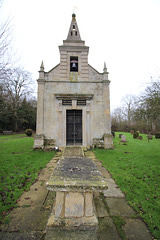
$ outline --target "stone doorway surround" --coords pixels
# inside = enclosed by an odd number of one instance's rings
[[[66,144],[69,145],[82,145],[83,138],[82,133],[82,110],[66,110]]]
[[[83,138],[81,146],[87,146],[92,145],[90,134],[91,115],[90,113],[91,109],[91,105],[93,97],[93,94],[55,94],[57,107],[58,111],[58,136],[57,145],[60,146],[67,146],[66,137],[66,111],[69,110],[82,110],[82,140]],[[84,100],[86,101],[86,105],[77,105],[77,100]],[[64,99],[67,100],[71,100],[71,105],[64,105],[62,104]]]

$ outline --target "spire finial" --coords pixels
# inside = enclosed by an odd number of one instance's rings
[[[74,12],[72,15],[72,21],[76,21],[76,14]]]
[[[104,67],[103,72],[106,73],[107,73],[106,61],[105,63],[104,61]]]
[[[74,12],[72,15],[72,18],[75,18],[76,16],[76,14]]]
[[[44,66],[43,59],[40,67],[40,71],[44,71]]]

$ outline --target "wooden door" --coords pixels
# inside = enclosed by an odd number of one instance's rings
[[[66,141],[67,145],[75,145],[82,144],[82,110],[67,110],[66,115]]]

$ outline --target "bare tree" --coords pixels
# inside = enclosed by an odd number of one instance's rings
[[[10,75],[6,78],[5,79],[3,83],[3,93],[6,97],[6,99],[10,105],[13,113],[15,126],[13,131],[17,131],[18,125],[18,114],[17,114],[20,104],[24,98],[29,99],[30,95],[31,97],[34,91],[33,86],[33,81],[29,72],[24,70],[23,68],[14,68],[10,73]]]
[[[10,70],[12,63],[13,59],[12,58],[14,54],[12,53],[11,44],[11,28],[9,19],[7,19],[1,24],[0,25],[0,82],[6,78],[6,76],[10,74]],[[0,9],[1,9],[3,1],[1,0],[0,1]]]
[[[132,95],[127,95],[122,99],[121,103],[122,101],[122,110],[123,108],[122,112],[126,121],[127,121],[128,127],[132,126],[131,125],[133,115],[135,104],[135,97]]]
[[[140,105],[139,106],[140,111],[142,115],[142,117],[146,119],[146,123],[148,127],[149,130],[152,130],[152,132],[157,132],[155,131],[160,130],[160,79],[155,80],[157,81],[153,81],[153,80],[149,83],[144,92],[141,96],[139,100]]]
[[[111,115],[112,125],[112,130],[117,131],[123,131],[124,129],[125,120],[123,114],[123,109],[120,107],[119,107],[115,109],[114,110]]]
[[[5,23],[0,24],[0,130],[8,129],[9,128],[17,132],[19,120],[19,114],[18,112],[21,107],[21,114],[22,112],[22,101],[25,108],[33,107],[33,113],[35,108],[30,102],[33,102],[33,82],[30,73],[21,67],[14,67],[17,62],[13,53],[11,46],[12,41],[11,36],[12,36],[11,31],[10,22],[11,21],[7,20],[3,22]],[[0,11],[3,3],[3,0],[0,0]],[[20,118],[24,117],[22,113]]]

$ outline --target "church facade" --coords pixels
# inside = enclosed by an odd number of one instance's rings
[[[38,86],[37,114],[36,133],[34,141],[34,148],[54,148],[55,146],[62,147],[69,145],[81,145],[85,147],[96,146],[96,147],[100,146],[106,148],[106,149],[113,148],[113,141],[111,133],[110,104],[110,96],[109,87],[110,83],[106,66],[104,65],[103,73],[100,73],[88,64],[88,59],[89,47],[85,46],[85,42],[81,38],[76,19],[76,15],[72,13],[72,18],[70,28],[68,34],[67,39],[63,41],[63,45],[59,46],[60,56],[60,63],[48,72],[44,72],[44,66],[42,61],[39,73]]]

